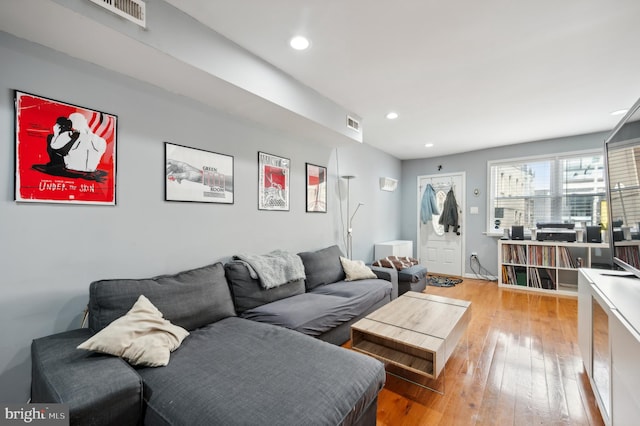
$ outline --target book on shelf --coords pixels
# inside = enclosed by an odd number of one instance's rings
[[[559,266],[565,268],[578,268],[577,260],[572,256],[570,251],[568,247],[558,246],[559,252],[558,251],[559,256]]]
[[[639,250],[638,246],[620,246],[615,248],[616,253],[616,257],[627,263],[636,269],[640,269],[640,261]]]
[[[505,263],[522,264],[526,264],[526,247],[523,245],[503,244],[502,248],[503,262]]]
[[[527,285],[527,275],[525,267],[520,267],[508,265],[502,265],[502,283],[507,284],[525,286]]]
[[[544,289],[555,290],[557,289],[556,276],[556,272],[555,270],[545,269],[544,271],[546,272],[547,278],[546,276],[542,283]]]
[[[538,266],[542,266],[555,267],[555,247],[551,246],[531,246],[529,249],[529,263]]]
[[[529,271],[529,286],[533,288],[552,290],[556,290],[556,283],[555,270],[548,269],[544,268],[531,268]]]

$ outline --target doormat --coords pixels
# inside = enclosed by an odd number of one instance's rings
[[[427,276],[427,284],[431,286],[442,287],[452,287],[459,283],[463,282],[463,279],[459,279],[439,276]]]

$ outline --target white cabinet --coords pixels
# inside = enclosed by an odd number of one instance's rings
[[[596,254],[609,249],[609,245],[605,243],[552,242],[548,241],[522,240],[498,240],[498,282],[499,286],[546,292],[557,294],[576,295],[578,284],[578,267],[591,267]]]
[[[592,309],[588,308],[592,302],[592,294],[591,283],[584,274],[579,274],[578,293],[578,344],[582,357],[587,376],[592,377],[592,360],[591,356],[592,338]]]
[[[638,368],[638,356],[640,356],[640,337],[636,331],[629,327],[625,320],[619,317],[618,311],[612,311],[613,317],[610,323],[610,335],[612,351],[611,387],[612,395],[612,402],[616,410],[612,416],[613,424],[637,424],[640,414],[640,395],[637,390],[640,379],[640,368]]]
[[[396,240],[379,243],[374,244],[374,260],[376,260],[390,256],[413,257],[413,242],[409,240]]]
[[[640,313],[640,281],[621,272],[589,269],[581,269],[579,276],[578,303],[578,341],[586,372],[605,424],[610,425],[636,425],[640,416],[640,395],[637,391],[637,387],[640,382],[640,369],[637,364],[640,357]]]

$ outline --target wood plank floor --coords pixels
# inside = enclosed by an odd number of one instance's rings
[[[498,288],[497,283],[465,278],[463,282],[451,288],[428,287],[424,292],[472,301],[472,317],[467,331],[446,365],[445,391],[443,395],[416,386],[388,374],[386,386],[379,395],[377,425],[603,425],[602,420],[584,370],[577,342],[577,298],[562,297]],[[349,341],[343,346],[351,347]]]

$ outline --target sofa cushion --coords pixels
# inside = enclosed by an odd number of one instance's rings
[[[304,263],[306,278],[305,283],[307,291],[311,290],[317,286],[337,282],[345,279],[345,274],[339,257],[343,255],[338,245],[334,245],[314,252],[306,252],[298,253]]]
[[[426,279],[427,272],[427,268],[423,265],[418,264],[398,271],[398,279],[399,281],[415,283]]]
[[[343,306],[348,299],[339,296],[305,293],[285,299],[280,300],[245,311],[241,316],[246,319],[288,328],[312,336],[317,336],[328,330],[345,322],[357,315],[358,311],[351,309],[347,306]]]
[[[305,284],[303,279],[298,280],[269,289],[265,289],[260,283],[259,279],[253,279],[245,263],[238,261],[231,261],[224,265],[226,277],[230,287],[236,312],[240,314],[245,311],[264,304],[305,292]]]
[[[283,299],[248,310],[243,313],[241,317],[257,321],[285,327],[312,336],[318,336],[366,312],[374,305],[385,298],[389,299],[391,291],[391,284],[385,280],[374,279],[352,282],[342,281],[325,285],[319,286],[310,292]]]
[[[144,381],[146,406],[145,424],[226,425],[329,425],[354,424],[374,400],[386,380],[383,364],[372,358],[286,329],[237,318],[229,318],[194,331],[172,355],[169,365],[160,369],[147,367],[138,370]]]
[[[142,379],[132,367],[121,358],[77,350],[78,345],[92,335],[92,331],[86,328],[80,328],[32,340],[31,349],[31,403],[63,403],[69,405],[69,419],[67,424],[76,425],[135,425],[142,424],[143,410],[143,386]],[[33,422],[35,426],[46,422]]]
[[[228,285],[226,280],[222,263],[214,264],[181,272],[174,275],[166,275],[145,279],[122,279],[102,280],[91,283],[89,291],[89,327],[97,333],[116,319],[126,314],[141,294],[145,295],[163,314],[168,321],[189,331],[227,317],[236,315]]]
[[[346,298],[352,298],[365,297],[370,301],[374,303],[387,297],[392,293],[392,287],[391,282],[375,278],[377,279],[369,279],[347,282],[338,282],[330,284],[315,289],[310,293],[317,294],[321,294],[334,295]]]
[[[140,295],[139,299],[125,315],[117,319],[82,343],[76,348],[104,353],[121,357],[133,365],[158,366],[164,366],[168,364],[171,352],[178,348],[189,332],[181,327],[171,324],[169,320],[164,319],[162,314],[144,295]]]

